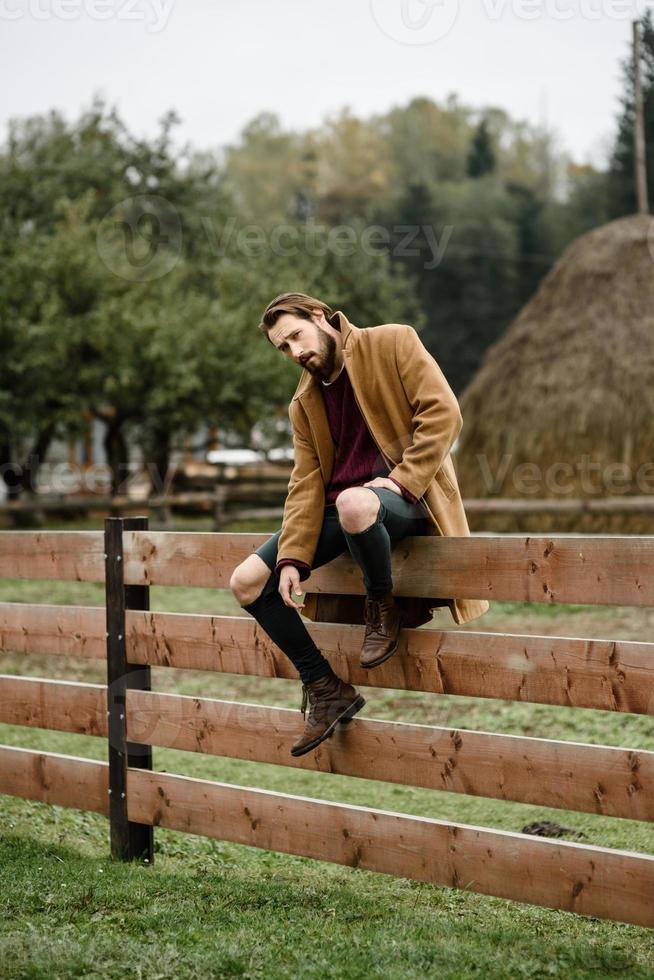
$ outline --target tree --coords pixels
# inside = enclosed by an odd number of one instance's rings
[[[548,228],[552,254],[559,255],[577,237],[609,221],[610,217],[608,209],[608,174],[588,164],[582,166],[570,162],[566,176],[565,196],[563,200],[545,202],[541,219]]]
[[[635,213],[637,209],[635,177],[634,127],[635,123],[635,80],[633,59],[630,55],[622,64],[624,92],[621,98],[622,110],[618,124],[618,131],[610,162],[608,183],[609,197],[609,213],[612,218]],[[646,154],[646,166],[647,182],[650,189],[650,212],[654,205],[654,14],[649,9],[641,20],[641,57],[643,88],[643,102]]]
[[[352,215],[364,217],[370,212],[379,196],[385,195],[390,191],[395,173],[388,145],[373,123],[356,118],[347,109],[326,123],[315,137],[315,144],[318,155],[317,172],[317,183],[319,216],[330,224],[349,223]]]
[[[467,160],[467,172],[469,176],[474,178],[483,176],[494,171],[496,167],[496,158],[492,143],[487,121],[484,117],[479,123],[475,131]]]
[[[88,356],[85,317],[96,301],[100,287],[99,275],[86,272],[87,241],[83,231],[84,203],[77,208],[61,202],[59,223],[52,234],[44,234],[25,225],[14,240],[2,237],[3,274],[0,284],[0,316],[3,356],[0,362],[0,463],[10,499],[35,490],[40,467],[53,439],[62,432],[77,433],[82,425],[83,394],[80,367]]]
[[[305,194],[311,195],[311,157],[304,145],[304,136],[283,131],[279,118],[273,113],[264,112],[255,117],[241,132],[239,142],[235,145],[227,147],[225,155],[225,174],[226,186],[235,206],[235,213],[245,225],[255,223],[267,227],[279,223],[293,220],[298,195]]]
[[[520,259],[520,237],[517,227],[514,200],[495,176],[439,185],[429,190],[422,183],[411,186],[387,221],[389,227],[410,228],[415,236],[410,249],[406,249],[399,260],[413,280],[415,293],[425,317],[423,341],[442,367],[455,391],[462,389],[474,372],[484,350],[509,322],[519,305]]]
[[[13,123],[0,160],[0,201],[3,215],[0,244],[4,268],[0,296],[6,355],[0,370],[0,456],[11,496],[35,487],[38,467],[54,437],[76,435],[88,410],[103,422],[114,493],[118,490],[129,459],[129,439],[143,433],[145,449],[165,461],[175,426],[197,424],[201,410],[188,408],[198,389],[196,374],[184,372],[181,339],[203,329],[215,288],[215,261],[201,220],[207,212],[216,218],[226,211],[224,189],[217,176],[215,160],[195,156],[182,165],[187,150],[173,151],[170,132],[177,118],[171,112],[162,120],[159,134],[148,143],[130,136],[117,115],[98,100],[71,126],[56,113]],[[200,362],[207,339],[203,334],[196,359]]]
[[[390,149],[397,177],[394,197],[398,197],[406,187],[413,183],[422,183],[428,186],[438,181],[455,181],[465,178],[467,147],[469,143],[471,128],[470,123],[471,111],[452,101],[447,106],[442,106],[427,98],[422,97],[411,100],[407,106],[393,109],[385,115],[376,119],[376,127]]]

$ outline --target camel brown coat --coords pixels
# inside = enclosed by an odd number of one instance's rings
[[[411,326],[399,324],[386,324],[370,328],[356,328],[341,311],[336,312],[341,328],[343,359],[360,409],[371,435],[389,464],[392,477],[423,502],[430,524],[429,535],[466,536],[470,534],[450,451],[463,423],[458,402],[444,375]],[[312,564],[323,520],[325,491],[331,476],[335,453],[318,379],[304,369],[289,408],[295,454],[278,547],[278,561],[289,558]],[[422,621],[431,618],[431,608],[446,601],[455,622],[462,625],[484,614],[489,608],[489,601],[451,598],[427,603],[427,614]],[[345,596],[333,599],[331,620],[352,622],[352,601]],[[307,592],[303,614],[311,619],[321,619],[316,594]]]

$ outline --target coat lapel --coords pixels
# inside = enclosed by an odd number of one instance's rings
[[[322,395],[314,382],[300,396],[301,403],[306,413],[312,433],[314,445],[317,450],[325,484],[329,482],[333,470],[334,460],[334,448]]]

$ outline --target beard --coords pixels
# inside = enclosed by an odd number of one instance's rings
[[[318,328],[318,349],[313,355],[311,360],[304,364],[305,369],[318,378],[326,381],[333,374],[335,369],[336,349],[336,342],[334,338],[322,329]]]

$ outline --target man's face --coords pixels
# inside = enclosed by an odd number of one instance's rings
[[[268,336],[275,347],[291,359],[300,364],[313,375],[326,380],[335,372],[336,340],[313,320],[306,320],[290,314],[283,314],[268,332]]]

